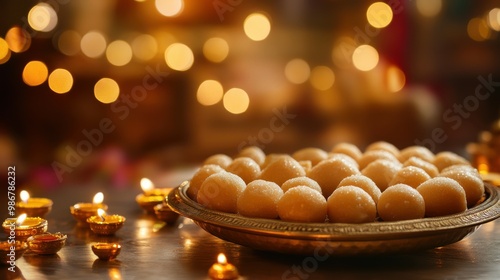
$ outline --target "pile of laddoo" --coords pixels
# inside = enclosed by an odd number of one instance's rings
[[[389,142],[380,141],[369,144],[362,152],[356,145],[346,142],[338,143],[329,151],[314,147],[309,147],[298,150],[291,154],[266,154],[258,146],[250,146],[243,149],[234,157],[223,154],[216,154],[207,158],[192,177],[187,193],[190,198],[208,209],[237,214],[251,218],[278,219],[291,222],[312,223],[328,222],[333,223],[365,223],[379,221],[397,221],[449,215],[462,212],[480,203],[484,197],[484,184],[478,171],[464,158],[455,153],[446,151],[435,154],[424,146],[411,146],[400,150]]]

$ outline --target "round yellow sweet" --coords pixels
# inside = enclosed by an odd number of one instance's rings
[[[396,163],[399,163],[398,159],[391,153],[383,150],[372,150],[364,153],[358,161],[360,171],[361,170],[362,170],[372,162],[381,159],[388,160],[392,161]]]
[[[413,166],[418,167],[424,170],[430,177],[434,177],[438,176],[439,172],[438,168],[432,163],[426,161],[420,158],[416,157],[412,156],[414,157],[411,157],[403,163],[403,167],[409,166]]]
[[[468,171],[457,169],[451,169],[438,175],[440,176],[450,178],[458,182],[464,190],[466,195],[467,205],[468,208],[475,206],[482,198],[484,194],[485,190],[483,180],[473,171]]]
[[[466,195],[465,191],[458,182],[452,179],[444,177],[434,177],[421,184],[416,190],[421,194],[425,202],[425,217],[432,217],[448,215],[462,212],[467,209]]]
[[[259,177],[259,179],[275,182],[277,184],[281,186],[287,180],[292,178],[304,176],[306,175],[305,171],[301,165],[294,159],[290,156],[281,156],[277,158],[266,166],[262,171]]]
[[[275,161],[280,158],[285,157],[291,157],[287,154],[275,153],[270,153],[272,154],[267,154],[264,161],[261,165],[261,170],[265,169],[269,164]]]
[[[239,197],[244,190],[246,186],[245,182],[238,176],[229,172],[223,171],[211,175],[204,180],[197,194],[197,202],[210,209],[231,213],[237,213],[237,201]]]
[[[330,158],[322,161],[315,166],[308,172],[307,176],[312,179],[316,181],[320,186],[322,190],[322,193],[325,198],[330,196],[330,195],[337,187],[341,180],[347,177],[353,175],[361,173],[357,168],[347,161],[343,160],[339,158]]]
[[[327,209],[329,221],[333,223],[366,223],[375,221],[377,213],[375,203],[369,194],[359,187],[353,186],[344,186],[336,189],[327,199]]]
[[[301,186],[306,186],[319,192],[319,193],[323,193],[322,192],[320,185],[314,180],[308,177],[303,176],[305,177],[298,177],[290,179],[286,181],[281,185],[281,189],[285,192],[294,187]]]
[[[232,158],[227,155],[223,154],[215,154],[205,159],[205,160],[203,163],[203,165],[207,165],[212,164],[218,165],[223,168],[225,169],[232,161]]]
[[[260,147],[256,146],[249,146],[244,148],[238,153],[236,157],[248,157],[252,159],[260,166],[264,163],[266,156],[262,149]]]
[[[208,165],[204,165],[197,170],[193,175],[192,179],[190,181],[190,185],[188,189],[187,190],[187,194],[191,199],[196,200],[197,196],[197,194],[202,184],[205,180],[208,177],[213,174],[224,171],[224,170],[221,166],[214,164],[206,164]]]
[[[237,175],[242,178],[245,182],[247,184],[256,179],[257,179],[261,172],[260,167],[254,160],[248,157],[239,157],[234,159],[230,165],[226,169],[226,171],[230,172]]]
[[[397,184],[387,188],[380,196],[377,206],[377,211],[380,218],[385,221],[396,221],[425,218],[425,201],[421,194],[413,187],[405,184]]]
[[[337,158],[352,164],[352,165],[358,169],[359,169],[359,165],[357,161],[350,156],[346,154],[340,153],[329,153],[327,158],[329,159],[333,158]]]
[[[366,176],[361,174],[356,174],[358,175],[353,175],[345,178],[340,182],[337,188],[343,187],[346,186],[355,186],[360,188],[367,192],[372,198],[373,199],[375,203],[377,203],[381,194],[381,192],[373,180]]]
[[[312,165],[313,166],[314,166],[321,161],[327,158],[328,154],[327,152],[321,149],[312,147],[307,147],[309,148],[305,148],[295,151],[292,155],[293,158],[298,161],[310,161]]]
[[[362,153],[359,148],[355,145],[350,143],[344,142],[342,142],[337,144],[332,148],[330,152],[333,153],[340,153],[345,154],[357,161],[361,158],[362,154]]]
[[[288,191],[284,193],[280,200],[278,201],[277,208],[280,219],[292,222],[325,222],[327,211],[327,206],[326,199],[318,192],[306,186],[298,186],[288,190]]]
[[[266,218],[273,219],[278,218],[277,204],[283,195],[282,189],[276,184],[272,182],[261,180],[256,180],[249,183],[238,198],[237,203],[237,207],[238,213],[244,216],[254,218]]]
[[[465,165],[470,164],[468,160],[463,157],[462,157],[457,154],[452,152],[445,151],[443,152],[439,152],[435,157],[433,161],[433,163],[440,171],[447,167],[454,165],[467,164]]]
[[[399,162],[395,162],[391,160],[379,159],[372,162],[362,170],[361,169],[361,174],[368,177],[373,180],[379,189],[383,191],[388,187],[390,182],[394,177],[397,172],[401,169],[401,165]]]
[[[422,183],[432,178],[422,169],[418,167],[412,166],[402,167],[394,176],[393,179],[389,182],[389,186],[400,184],[405,184],[410,186],[416,188]]]
[[[396,146],[388,142],[384,141],[378,141],[370,144],[365,148],[365,153],[366,151],[375,150],[383,150],[389,152],[395,156],[397,157],[398,156],[400,151],[399,150]]]
[[[431,163],[433,162],[435,155],[427,148],[423,146],[410,146],[401,150],[398,157],[399,161],[403,163],[412,157],[417,157]]]
[[[449,172],[464,172],[471,173],[475,176],[481,179],[481,176],[478,170],[474,167],[468,163],[466,164],[459,164],[451,165],[441,170],[439,174],[443,174]]]

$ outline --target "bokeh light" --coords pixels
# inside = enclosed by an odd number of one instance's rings
[[[94,95],[97,100],[103,103],[108,104],[113,102],[117,100],[120,91],[118,83],[112,79],[108,78],[102,78],[95,84],[94,89]]]
[[[131,45],[134,56],[138,59],[142,61],[147,61],[155,57],[158,52],[158,44],[155,38],[148,34],[141,34],[133,40]]]
[[[288,62],[285,67],[284,74],[288,81],[295,84],[301,84],[305,82],[309,79],[311,70],[307,62],[301,59],[296,58],[298,59],[293,59]]]
[[[23,70],[22,75],[23,80],[27,85],[32,86],[36,86],[40,85],[46,81],[48,76],[48,69],[46,65],[42,62],[40,61],[29,61],[25,66]]]
[[[11,53],[11,52],[7,43],[3,38],[0,38],[0,64],[4,64],[5,63],[10,59]]]
[[[225,109],[229,112],[233,114],[239,114],[243,113],[248,109],[249,105],[249,97],[247,93],[242,89],[238,88],[231,88],[224,94],[223,99],[223,104]]]
[[[159,13],[167,17],[173,17],[178,15],[183,11],[184,7],[184,1],[182,0],[155,0],[155,6]]]
[[[434,17],[438,15],[442,9],[442,0],[416,0],[416,6],[417,10],[422,16],[427,17]]]
[[[228,43],[223,39],[218,37],[214,37],[209,39],[204,43],[203,48],[203,53],[206,58],[210,61],[217,63],[222,62],[228,55],[229,51],[229,47]]]
[[[55,92],[55,93],[62,94],[66,93],[70,91],[73,85],[73,78],[71,74],[68,70],[60,68],[58,68],[51,72],[51,73],[48,78],[48,84],[51,90]]]
[[[57,46],[60,52],[68,56],[72,56],[78,54],[80,51],[80,43],[82,38],[81,37],[79,33],[73,30],[66,30],[59,35],[57,43]]]
[[[88,57],[93,58],[97,58],[105,53],[107,44],[105,36],[101,32],[95,31],[90,31],[83,36],[80,44],[82,52]]]
[[[108,45],[108,46],[106,50],[106,57],[109,62],[113,65],[118,66],[123,66],[127,64],[131,61],[133,55],[131,46],[126,42],[122,40],[117,40],[112,42]]]
[[[269,34],[271,30],[271,24],[268,18],[264,15],[260,13],[251,13],[244,21],[244,32],[251,40],[258,41],[264,40]]]
[[[41,2],[31,8],[28,14],[28,22],[31,28],[37,31],[45,32],[49,32],[53,30],[56,26],[58,22],[58,17],[53,7],[46,3]]]
[[[206,80],[202,82],[198,88],[197,93],[197,99],[200,104],[207,106],[213,105],[217,103],[221,100],[222,100],[224,92],[223,91],[223,86],[218,81],[214,80]]]
[[[194,62],[194,55],[191,49],[187,46],[181,43],[174,43],[168,47],[165,51],[165,60],[167,64],[171,69],[179,71],[185,71],[191,68]]]
[[[490,27],[492,29],[496,31],[500,31],[500,8],[493,8],[488,12],[487,19],[488,24]]]
[[[333,70],[326,66],[317,66],[312,69],[311,74],[310,81],[312,85],[315,89],[322,90],[326,90],[330,89],[333,85],[335,81],[335,76]]]
[[[379,55],[376,49],[369,45],[359,45],[354,51],[352,57],[352,62],[356,69],[363,71],[369,71],[375,68],[379,61]]]
[[[403,71],[398,67],[393,65],[387,68],[386,77],[387,89],[392,92],[397,92],[401,90],[405,85],[406,81],[406,77]]]
[[[369,24],[374,27],[377,28],[383,28],[389,25],[391,22],[393,18],[393,13],[391,7],[387,4],[383,2],[375,2],[368,7],[366,14],[367,19]]]
[[[491,31],[487,24],[485,20],[481,18],[473,18],[468,22],[467,27],[467,32],[470,38],[476,41],[483,41],[489,38],[490,38],[491,32]]]
[[[16,53],[20,53],[25,51],[28,50],[31,44],[31,37],[26,30],[25,30],[18,26],[14,26],[8,30],[5,36],[5,39],[11,51]]]

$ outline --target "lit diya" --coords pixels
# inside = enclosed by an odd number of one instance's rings
[[[67,237],[66,235],[59,233],[42,233],[44,234],[33,235],[27,239],[28,246],[31,251],[37,254],[54,254],[58,252],[65,244]]]
[[[126,219],[122,216],[114,214],[115,215],[107,215],[103,209],[98,209],[97,212],[98,212],[97,216],[92,216],[87,219],[87,223],[90,225],[90,229],[95,233],[101,235],[112,235],[118,230],[122,227]]]
[[[157,218],[158,219],[165,222],[169,224],[174,224],[177,220],[179,218],[179,214],[175,212],[170,208],[166,202],[165,200],[162,204],[155,205],[154,207],[154,211]]]
[[[151,180],[146,178],[142,178],[140,182],[141,188],[143,193],[136,196],[136,200],[140,207],[144,209],[147,213],[151,214],[155,214],[154,207],[159,204],[163,203],[165,198],[172,189],[170,188],[155,188]]]
[[[27,191],[23,190],[20,194],[21,201],[16,204],[16,208],[21,214],[26,213],[28,217],[43,217],[51,211],[53,203],[53,201],[47,198],[31,198],[30,195]]]
[[[5,233],[10,237],[11,236],[15,237],[16,240],[23,241],[29,238],[30,236],[43,233],[47,231],[48,222],[46,220],[39,217],[27,217],[27,213],[23,213],[17,218],[8,218],[3,222],[2,226]]]
[[[78,222],[81,225],[87,225],[87,220],[89,217],[98,215],[97,210],[100,209],[107,210],[108,206],[103,203],[104,197],[103,192],[97,192],[93,198],[93,203],[78,203],[70,207],[70,211],[73,216]]]
[[[235,279],[239,278],[239,274],[237,268],[233,265],[227,262],[227,260],[226,256],[222,253],[220,253],[217,258],[217,263],[213,264],[209,270],[209,277],[212,279]]]

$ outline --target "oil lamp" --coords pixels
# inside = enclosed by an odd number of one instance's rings
[[[26,213],[28,217],[41,217],[43,218],[46,214],[50,212],[53,204],[52,200],[45,198],[31,198],[27,191],[23,190],[20,194],[21,201],[17,203],[16,208],[21,214]]]
[[[213,264],[209,270],[209,277],[212,279],[235,279],[239,278],[239,274],[237,268],[233,265],[227,262],[227,260],[226,256],[222,253],[220,253],[217,258],[217,263]]]
[[[16,240],[24,241],[33,235],[40,234],[46,232],[48,224],[46,220],[39,217],[27,217],[27,213],[22,213],[17,219],[13,218],[8,218],[3,222],[2,226],[5,232],[9,236],[15,236]]]
[[[101,235],[112,235],[118,230],[122,227],[126,219],[122,216],[114,214],[115,215],[107,215],[103,209],[97,209],[97,216],[92,216],[87,219],[87,223],[90,225],[90,229],[95,233]]]
[[[70,207],[70,211],[74,218],[78,221],[79,225],[87,225],[87,220],[89,217],[97,215],[97,210],[100,209],[107,210],[108,206],[103,203],[104,197],[103,192],[99,192],[94,195],[92,203],[85,203],[81,202],[74,205]]]
[[[151,214],[155,214],[154,207],[159,204],[163,203],[165,198],[171,190],[171,188],[155,188],[153,183],[148,178],[142,178],[140,182],[141,188],[143,192],[136,196],[136,201],[142,209],[144,209],[147,213]]]

